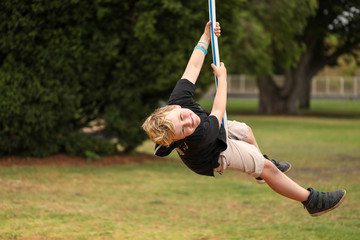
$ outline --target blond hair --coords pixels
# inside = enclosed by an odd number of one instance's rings
[[[173,142],[173,138],[175,134],[175,129],[174,125],[171,120],[170,120],[166,118],[167,114],[173,110],[174,110],[174,106],[167,106],[156,109],[147,119],[146,119],[142,126],[142,127],[146,132],[152,141],[156,143],[164,146],[168,146]]]

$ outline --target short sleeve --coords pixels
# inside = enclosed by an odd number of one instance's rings
[[[188,80],[186,79],[182,79],[177,82],[177,83],[172,92],[168,101],[168,105],[178,105],[183,106],[188,103],[193,101],[193,96],[196,89],[196,86]]]

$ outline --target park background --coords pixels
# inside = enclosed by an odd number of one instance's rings
[[[219,40],[221,60],[226,63],[229,75],[229,99],[227,107],[229,118],[246,122],[251,126],[264,153],[276,159],[290,161],[294,168],[288,175],[304,187],[313,187],[328,191],[344,188],[349,192],[347,198],[339,209],[318,218],[311,218],[300,205],[277,195],[264,185],[260,185],[244,174],[231,173],[215,178],[206,178],[196,175],[184,167],[174,153],[168,158],[162,159],[152,156],[153,146],[139,126],[153,108],[163,105],[182,72],[208,18],[207,1],[115,1],[14,1],[0,1],[0,124],[0,199],[0,239],[358,239],[360,234],[359,208],[360,132],[359,71],[360,1],[287,1],[283,0],[261,1],[217,1],[217,18],[222,27],[222,36]],[[211,57],[207,56],[200,78],[196,97],[206,109],[211,108],[214,81],[210,68]]]

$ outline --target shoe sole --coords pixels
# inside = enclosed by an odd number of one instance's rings
[[[346,190],[344,190],[344,194],[339,202],[333,207],[324,211],[312,214],[309,214],[314,217],[319,216],[335,209],[339,206],[340,206],[343,201],[345,200],[346,194]]]
[[[256,178],[257,183],[260,184],[265,184],[266,183],[265,180],[261,179],[263,180],[257,180]],[[290,166],[284,173],[283,171],[284,174],[290,171],[292,167],[292,166],[289,162]]]
[[[289,163],[290,164],[289,168],[285,171],[282,173],[287,173],[288,172],[292,169],[292,165]]]

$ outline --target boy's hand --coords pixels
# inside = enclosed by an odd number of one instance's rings
[[[211,37],[211,21],[207,22],[206,26],[205,27],[204,34],[209,40]],[[216,25],[214,29],[214,34],[218,37],[222,36],[221,35],[221,30],[220,23],[218,22],[216,22]]]
[[[213,70],[213,73],[217,76],[218,80],[223,79],[225,79],[226,82],[227,75],[227,71],[224,63],[222,62],[221,62],[219,67],[215,66],[214,62],[213,64],[212,62],[211,66]]]
[[[224,115],[226,107],[227,97],[227,72],[225,66],[223,62],[221,62],[219,67],[217,67],[213,64],[211,64],[212,68],[218,79],[218,83],[212,109],[210,115],[211,115],[215,116],[218,120],[219,126],[220,129],[222,123],[222,119]]]

